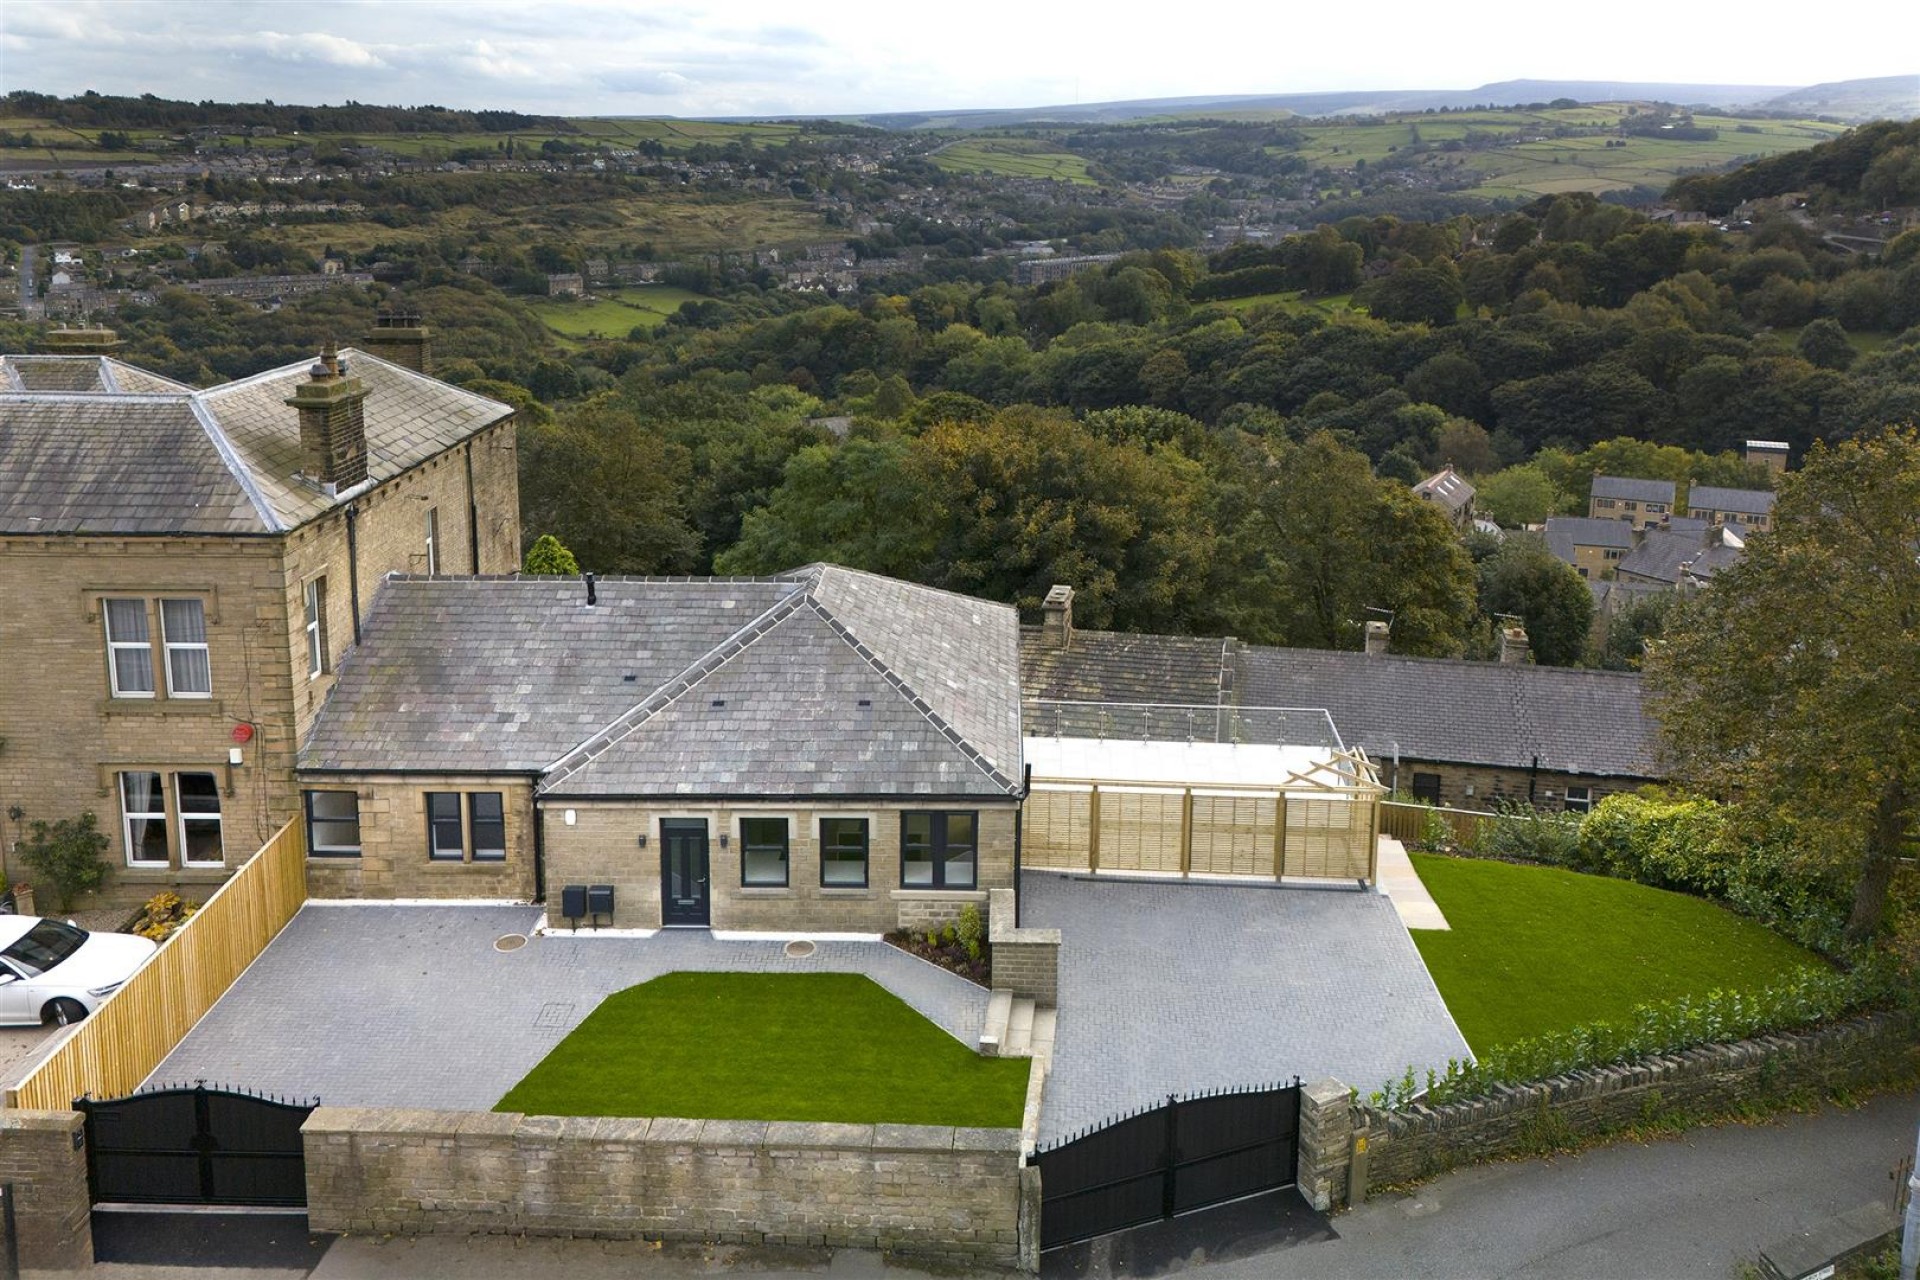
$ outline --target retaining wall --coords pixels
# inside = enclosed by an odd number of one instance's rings
[[[1018,1266],[1023,1197],[1018,1130],[673,1119],[561,1118],[504,1114],[320,1107],[303,1126],[311,1229],[409,1235],[502,1233],[872,1248],[962,1263]]]

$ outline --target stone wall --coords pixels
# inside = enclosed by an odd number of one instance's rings
[[[1554,812],[1564,808],[1568,787],[1586,787],[1595,806],[1607,795],[1634,790],[1652,779],[1566,773],[1543,769],[1536,772],[1523,768],[1512,769],[1401,759],[1395,776],[1391,762],[1381,762],[1383,783],[1397,776],[1397,791],[1408,796],[1414,795],[1414,774],[1437,774],[1440,784],[1437,803],[1445,807],[1492,812],[1500,802],[1526,802],[1530,797],[1537,808]]]
[[[994,889],[990,896],[989,934],[992,989],[1012,991],[1016,997],[1031,999],[1044,1008],[1057,1006],[1059,953],[1062,939],[1060,930],[1016,927],[1016,892],[1012,889]]]
[[[749,931],[883,933],[901,927],[924,930],[946,927],[970,903],[986,910],[988,889],[1011,884],[1016,807],[980,804],[925,806],[978,811],[977,890],[951,891],[904,888],[900,885],[901,808],[857,803],[664,805],[633,802],[559,800],[541,803],[548,899],[556,903],[561,888],[569,884],[608,884],[614,886],[617,928],[652,928],[661,925],[661,820],[694,819],[707,823],[711,924],[714,929]],[[818,821],[826,816],[865,819],[869,835],[867,883],[858,887],[821,885]],[[742,885],[740,819],[758,816],[786,819],[788,834],[788,882],[784,887]]]
[[[529,1117],[524,1115],[321,1107],[304,1125],[310,1225],[313,1230],[407,1235],[504,1233],[874,1248],[967,1264],[1017,1265],[1020,1259],[1021,1189],[1019,1131],[711,1120]]]
[[[83,1115],[72,1111],[0,1110],[0,1183],[11,1187],[19,1266],[23,1273],[91,1270],[94,1261]]]
[[[1501,1089],[1494,1096],[1432,1107],[1418,1105],[1392,1113],[1354,1105],[1351,1141],[1332,1130],[1314,1141],[1303,1117],[1300,1159],[1303,1178],[1310,1167],[1329,1188],[1345,1188],[1355,1146],[1365,1149],[1364,1182],[1373,1188],[1429,1177],[1460,1165],[1535,1153],[1673,1116],[1705,1119],[1755,1103],[1801,1093],[1822,1094],[1911,1078],[1920,1070],[1920,1043],[1913,1018],[1899,1013],[1878,1013],[1802,1033],[1768,1035],[1733,1043],[1707,1046]]]
[[[309,775],[302,783],[306,789],[354,790],[359,798],[361,853],[359,857],[308,857],[309,896],[314,898],[531,899],[534,893],[534,815],[531,784],[524,775],[454,776],[413,774],[376,776]],[[461,793],[466,847],[460,860],[429,858],[426,795],[431,792]],[[466,795],[475,792],[501,793],[506,833],[505,859],[474,859]]]

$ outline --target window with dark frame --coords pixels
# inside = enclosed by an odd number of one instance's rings
[[[827,888],[864,888],[868,886],[869,824],[866,818],[829,818],[820,818],[820,854],[821,886]]]
[[[462,820],[461,794],[457,792],[430,792],[425,795],[429,838],[429,857],[435,860],[463,861],[465,857],[465,844]]]
[[[1436,773],[1414,772],[1412,776],[1411,789],[1413,797],[1418,801],[1436,805],[1440,803],[1441,787],[1441,777]]]
[[[304,793],[307,821],[309,857],[318,858],[341,857],[357,858],[362,854],[357,793],[353,791],[331,790],[309,790]]]
[[[902,813],[901,864],[902,887],[972,889],[977,885],[977,814],[973,812],[910,812]]]
[[[497,792],[470,793],[468,797],[474,861],[498,861],[506,858],[506,844],[503,795]]]
[[[741,884],[750,887],[786,887],[789,881],[789,847],[788,819],[756,817],[740,819],[741,859]]]

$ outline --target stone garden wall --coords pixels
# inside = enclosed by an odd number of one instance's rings
[[[964,1264],[1020,1265],[1023,1191],[1018,1130],[671,1119],[563,1118],[502,1114],[320,1107],[304,1125],[310,1224],[314,1230],[408,1235],[508,1233],[873,1248]]]

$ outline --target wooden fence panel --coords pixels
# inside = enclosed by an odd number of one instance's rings
[[[1283,873],[1288,876],[1345,879],[1364,879],[1372,876],[1374,839],[1371,804],[1292,797],[1288,800]]]
[[[1397,802],[1382,802],[1381,807],[1381,833],[1407,843],[1423,842],[1428,818],[1437,816],[1452,831],[1452,839],[1458,843],[1471,843],[1487,824],[1504,820],[1497,814]]]
[[[1086,871],[1090,865],[1090,828],[1091,792],[1036,789],[1030,793],[1024,809],[1022,839],[1022,865],[1035,868]]]
[[[1255,795],[1217,795],[1195,794],[1193,804],[1191,871],[1195,874],[1272,876],[1275,798]]]
[[[225,882],[191,920],[174,933],[140,971],[69,1035],[69,1039],[6,1095],[10,1107],[62,1110],[83,1094],[105,1099],[130,1093],[155,1069],[289,921],[306,899],[304,827],[297,819],[287,824]]]
[[[1182,870],[1182,833],[1185,798],[1182,792],[1150,792],[1110,790],[1101,788],[1100,829],[1100,869],[1104,871],[1147,871],[1179,874]]]

